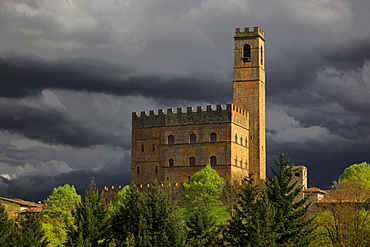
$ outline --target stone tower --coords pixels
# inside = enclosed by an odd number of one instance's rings
[[[164,185],[179,185],[185,182],[198,171],[209,164],[222,177],[229,183],[240,183],[245,177],[252,176],[256,179],[266,180],[265,158],[265,76],[263,56],[264,44],[264,34],[257,26],[252,32],[247,27],[243,33],[237,27],[234,39],[234,104],[208,106],[205,110],[201,105],[195,108],[187,106],[186,111],[182,108],[177,108],[176,112],[172,109],[162,110],[137,113],[132,113],[132,133],[131,182],[140,186],[145,186],[155,180]]]
[[[265,120],[265,77],[264,54],[264,32],[257,26],[251,31],[248,26],[243,32],[240,28],[236,28],[234,39],[234,77],[233,81],[234,91],[233,89],[234,104],[239,107],[245,110],[249,113],[250,123],[249,160],[251,169],[250,173],[257,179],[265,179],[266,173]]]

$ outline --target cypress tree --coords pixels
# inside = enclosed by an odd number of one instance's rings
[[[111,213],[109,230],[110,235],[113,242],[120,246],[124,246],[130,244],[132,244],[128,246],[135,246],[135,242],[139,242],[142,237],[146,227],[145,219],[143,215],[143,195],[139,192],[135,186],[128,186],[125,190],[125,196],[122,196],[122,203],[120,207],[116,210]]]
[[[234,215],[230,221],[228,227],[223,233],[224,239],[223,239],[227,246],[248,247],[276,246],[274,240],[275,238],[273,228],[273,221],[274,209],[269,203],[264,189],[256,185],[253,180],[246,180],[246,182],[238,196],[238,205],[235,209]]]
[[[122,206],[117,212],[113,212],[110,221],[110,232],[114,243],[118,246],[161,246],[165,247],[182,246],[185,238],[183,230],[175,208],[168,196],[156,182],[146,191],[141,193],[133,186],[127,189],[127,193],[124,198]]]
[[[225,243],[234,246],[257,246],[255,247],[264,246],[307,246],[310,241],[309,234],[316,228],[310,224],[313,219],[304,220],[304,218],[310,205],[306,203],[307,197],[300,200],[296,199],[303,188],[297,187],[296,183],[292,183],[291,167],[288,165],[289,161],[285,153],[279,153],[279,159],[275,163],[278,167],[277,171],[273,170],[274,177],[270,179],[265,183],[264,188],[253,184],[253,181],[248,181],[239,196],[239,206],[236,210],[236,214],[232,219],[229,226],[223,233]]]
[[[274,230],[276,234],[276,244],[279,246],[307,246],[310,240],[308,237],[311,232],[316,228],[310,225],[313,219],[303,220],[308,210],[309,204],[306,203],[307,197],[297,201],[297,197],[303,188],[295,185],[297,184],[292,182],[292,177],[291,166],[289,166],[289,160],[286,153],[279,153],[279,161],[273,160],[278,167],[277,171],[273,170],[274,177],[266,182],[266,192],[269,202],[275,211],[273,216],[274,224]]]
[[[93,180],[92,180],[89,186],[89,188],[82,200],[77,204],[76,208],[73,212],[74,219],[75,225],[70,227],[68,232],[69,240],[66,246],[76,246],[80,247],[93,246],[104,246],[107,244],[106,237],[107,217],[107,213],[105,207],[104,199],[100,196],[95,184]]]

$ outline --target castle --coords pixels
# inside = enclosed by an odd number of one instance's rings
[[[236,28],[234,39],[234,53],[233,104],[212,106],[207,106],[206,110],[200,106],[187,108],[185,112],[183,108],[177,108],[176,112],[172,109],[144,112],[132,114],[132,145],[131,182],[138,185],[150,184],[155,179],[160,183],[184,183],[195,173],[210,164],[226,182],[237,183],[246,177],[265,180],[266,172],[265,123],[265,76],[264,53],[264,32],[258,27],[254,27],[253,30]]]

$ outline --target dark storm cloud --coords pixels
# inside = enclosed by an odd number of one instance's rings
[[[300,126],[285,125],[285,129],[275,129],[271,127],[267,131],[268,162],[269,166],[273,166],[272,157],[276,157],[279,151],[288,152],[293,163],[306,165],[309,169],[309,186],[318,186],[325,189],[342,173],[344,169],[352,164],[370,160],[370,156],[368,151],[370,131],[370,101],[368,96],[370,92],[370,64],[370,43],[369,39],[357,40],[351,39],[344,43],[327,45],[304,51],[283,53],[284,63],[271,62],[271,67],[267,72],[267,109],[281,108],[295,122]],[[298,140],[293,139],[306,131],[312,131],[306,139]],[[275,137],[282,133],[286,131],[285,140],[279,140]],[[277,123],[275,118],[267,118],[267,122]],[[321,134],[315,134],[314,129],[319,130]]]
[[[88,187],[91,180],[94,179],[98,189],[101,190],[102,186],[121,185],[128,185],[130,182],[130,171],[129,167],[130,157],[125,155],[119,162],[114,162],[109,164],[101,170],[95,171],[91,169],[85,169],[75,170],[68,173],[63,173],[54,177],[42,174],[33,174],[10,180],[1,176],[0,177],[0,195],[4,197],[13,198],[22,198],[22,199],[36,202],[45,200],[52,192],[53,188],[67,184],[74,185],[79,195],[84,195]]]
[[[81,91],[103,93],[114,95],[141,95],[154,98],[173,99],[200,100],[205,100],[211,102],[220,102],[229,100],[231,93],[231,83],[209,79],[182,77],[134,76],[131,70],[117,65],[99,60],[90,60],[83,58],[53,61],[49,61],[33,56],[22,56],[8,55],[0,57],[0,69],[1,73],[0,84],[0,97],[23,97],[37,95],[44,89],[63,89],[77,91]]]
[[[93,128],[82,122],[71,118],[64,111],[60,111],[49,109],[40,109],[19,104],[16,104],[0,99],[0,129],[11,133],[15,133],[28,138],[50,144],[63,145],[68,145],[78,147],[89,147],[89,146],[102,144],[129,148],[129,140],[125,140],[121,135],[113,135],[102,132],[98,129]]]
[[[354,40],[351,40],[345,44],[333,46],[333,45],[327,47],[320,52],[325,60],[325,64],[335,66],[340,68],[349,69],[354,69],[362,66],[364,62],[370,60],[370,39],[358,39]]]

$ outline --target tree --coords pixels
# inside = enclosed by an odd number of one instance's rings
[[[276,243],[280,246],[306,246],[309,242],[308,235],[316,228],[310,225],[313,219],[303,220],[308,210],[309,204],[306,203],[307,197],[297,201],[297,197],[301,191],[303,187],[297,187],[296,183],[292,183],[292,175],[291,168],[289,165],[289,160],[286,153],[279,153],[279,161],[273,160],[278,167],[278,171],[273,170],[274,177],[266,182],[266,192],[268,200],[274,211],[274,230],[276,233]]]
[[[368,163],[364,162],[359,164],[354,164],[344,170],[343,174],[339,177],[338,181],[337,186],[338,189],[355,190],[370,190],[370,166]]]
[[[210,214],[205,205],[201,205],[191,214],[190,214],[186,220],[186,224],[188,231],[187,236],[187,240],[186,242],[187,246],[200,246],[198,247],[207,246],[217,246],[218,236],[220,229],[217,224],[217,219],[214,215]]]
[[[224,186],[224,181],[210,165],[207,165],[204,169],[194,174],[189,181],[184,184],[183,200],[184,208],[184,215],[188,231],[187,244],[191,246],[213,246],[217,240],[217,236],[219,232],[217,225],[221,224],[224,218],[226,218],[226,212],[225,207],[221,205],[222,203],[219,199],[222,193]]]
[[[49,247],[60,246],[64,244],[67,240],[67,229],[73,227],[73,223],[74,219],[72,215],[72,211],[75,207],[81,200],[74,187],[67,184],[66,185],[55,188],[52,193],[45,201],[45,209],[42,213],[42,227],[49,242]]]
[[[121,246],[162,246],[167,247],[178,246],[182,246],[184,241],[184,235],[179,218],[178,218],[173,204],[157,183],[155,183],[146,191],[141,193],[133,186],[129,186],[127,193],[120,210],[112,215],[111,220],[111,232],[116,243]]]
[[[15,226],[15,230],[13,231],[11,243],[12,243],[12,246],[33,247],[45,247],[48,245],[48,241],[45,238],[44,232],[41,225],[41,217],[39,213],[33,212],[29,212],[19,216],[17,224]]]
[[[10,246],[9,244],[11,243],[10,238],[12,233],[13,227],[13,221],[9,220],[8,218],[9,218],[8,214],[5,209],[5,207],[4,205],[0,203],[0,246]]]
[[[370,165],[365,162],[362,163],[352,165],[344,170],[343,174],[339,177],[338,182],[333,182],[333,186],[334,190],[328,191],[325,202],[320,201],[321,209],[315,221],[319,226],[314,233],[316,238],[312,246],[323,243],[327,246],[370,246],[370,214],[369,210],[370,182]]]
[[[109,204],[109,208],[108,206],[110,212],[115,212],[119,211],[120,207],[125,203],[125,201],[130,189],[130,186],[124,186],[116,195],[113,201]]]
[[[65,186],[60,186],[56,188],[54,188],[51,195],[44,202],[48,209],[53,208],[62,208],[64,209],[73,208],[77,205],[76,204],[80,202],[81,198],[77,193],[75,188],[73,185],[71,186],[68,184],[63,185]]]
[[[135,242],[140,242],[141,237],[142,239],[143,230],[146,226],[145,219],[143,213],[143,198],[142,194],[138,191],[136,187],[132,185],[127,187],[124,192],[124,196],[122,196],[122,202],[118,209],[112,211],[111,216],[109,220],[110,232],[111,237],[115,243],[119,246],[123,246],[129,242],[131,242],[133,247]]]
[[[279,158],[275,163],[278,167],[278,171],[273,170],[274,177],[267,180],[264,187],[256,186],[253,181],[248,180],[244,186],[242,192],[239,196],[239,206],[236,210],[235,216],[231,219],[229,227],[225,230],[224,235],[225,242],[235,246],[306,246],[309,242],[308,235],[313,231],[315,227],[311,225],[312,219],[304,220],[304,217],[307,212],[309,206],[306,202],[307,198],[298,200],[297,197],[302,188],[296,187],[296,183],[292,183],[291,167],[288,166],[289,161],[285,153],[280,153]]]
[[[235,208],[235,213],[229,223],[230,223],[227,229],[223,232],[224,242],[229,243],[226,245],[237,246],[276,246],[274,242],[275,238],[273,228],[273,223],[272,219],[274,215],[273,209],[268,200],[267,195],[261,187],[256,185],[252,179],[246,180],[244,185],[241,189],[241,192],[238,196],[238,207]]]
[[[314,240],[310,246],[370,246],[370,212],[364,208],[365,204],[361,203],[345,199],[346,200],[340,200],[330,203],[325,204],[325,210],[318,214],[314,222],[319,225],[313,234]]]
[[[219,207],[222,203],[219,199],[223,190],[224,186],[224,181],[210,165],[207,165],[204,169],[194,174],[189,181],[184,184],[184,190],[183,194],[184,202],[184,206],[186,214],[189,215],[195,210],[201,206],[204,206],[214,214],[218,216],[223,207]]]
[[[77,204],[76,209],[71,213],[74,217],[74,223],[76,227],[69,227],[68,234],[69,237],[68,246],[102,246],[106,245],[107,212],[106,213],[105,208],[104,199],[100,196],[95,184],[93,180],[92,180],[89,186],[89,188],[85,195],[82,199],[80,203]]]

